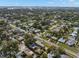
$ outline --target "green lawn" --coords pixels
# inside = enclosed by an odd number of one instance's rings
[[[68,45],[61,43],[58,44],[58,45],[63,48],[65,48],[74,52],[77,53],[78,51],[76,47],[69,47]]]

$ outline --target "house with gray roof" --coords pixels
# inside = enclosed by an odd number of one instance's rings
[[[76,42],[76,40],[72,39],[69,40],[65,43],[70,46],[74,45]]]
[[[65,41],[65,39],[63,37],[58,40],[58,41],[64,43]]]

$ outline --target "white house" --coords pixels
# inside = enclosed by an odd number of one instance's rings
[[[57,41],[64,43],[65,41],[65,39],[63,38],[61,38]]]

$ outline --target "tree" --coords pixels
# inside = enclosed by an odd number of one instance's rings
[[[47,53],[45,52],[40,56],[43,58],[47,58]]]
[[[2,48],[1,52],[3,52],[5,58],[6,57],[10,57],[8,58],[12,57],[10,58],[15,57],[16,53],[19,51],[18,48],[18,42],[17,41],[15,42],[11,41],[13,40],[5,41],[5,39],[2,43]]]
[[[54,56],[52,57],[56,58],[59,58],[60,57],[60,53],[58,49],[57,49],[52,52],[54,52]]]
[[[33,35],[31,34],[26,33],[24,38],[26,39],[24,39],[25,45],[28,45],[34,43],[36,40],[33,39]]]

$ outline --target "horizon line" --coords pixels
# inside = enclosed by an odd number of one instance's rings
[[[0,6],[1,7],[79,7],[77,6],[26,6],[20,5],[22,6],[18,5],[15,5],[17,6],[13,5],[12,6],[10,5],[6,6]]]

